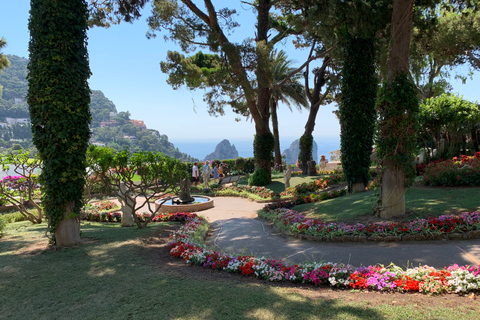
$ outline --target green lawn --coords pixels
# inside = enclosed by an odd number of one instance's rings
[[[193,276],[188,271],[190,267],[184,267],[185,271],[172,271],[170,264],[157,265],[148,258],[145,239],[151,231],[173,227],[175,223],[161,224],[152,224],[149,229],[121,228],[119,224],[83,223],[82,230],[86,243],[79,247],[54,251],[44,251],[46,225],[33,225],[24,221],[8,225],[5,237],[0,240],[0,319],[7,319],[451,319],[477,319],[480,308],[478,301],[456,296],[436,297],[402,294],[361,293],[317,288],[296,289],[287,287],[266,285],[261,281],[239,281],[241,276],[225,274],[213,278],[200,276],[204,271],[207,276],[215,272],[205,269]]]
[[[281,193],[281,192],[285,191],[285,186],[283,174],[272,174],[272,181],[266,188],[270,189],[277,193]],[[315,176],[301,175],[292,175],[290,182],[290,186],[293,187],[304,182],[308,183],[328,176],[330,175],[325,175],[320,175]],[[248,181],[245,179],[238,182],[239,185],[247,185]]]
[[[430,216],[436,216],[446,214],[455,214],[461,212],[476,210],[480,210],[480,187],[473,187],[471,188],[411,188],[406,191],[406,210],[408,215],[407,219],[424,218]],[[295,210],[307,214],[308,216],[318,218],[327,221],[344,221],[365,215],[372,214],[372,208],[377,198],[374,191],[369,191],[364,193],[352,194],[348,194],[342,197],[320,202],[295,206]]]

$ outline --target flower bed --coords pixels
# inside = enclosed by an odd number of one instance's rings
[[[314,193],[329,187],[336,185],[345,180],[344,175],[336,175],[327,178],[323,178],[307,183],[302,183],[295,186],[287,188],[288,189],[280,194],[283,196],[294,196],[303,195],[309,193]]]
[[[232,185],[228,186],[219,186],[217,187],[213,187],[207,190],[199,187],[191,187],[191,191],[195,193],[201,194],[212,195],[237,195],[242,193],[251,194],[257,195],[263,199],[271,199],[279,196],[277,194],[268,188],[256,186],[242,186],[244,185],[236,186]]]
[[[119,206],[115,202],[111,201],[102,201],[91,205],[87,205],[82,212],[82,220],[101,222],[121,222],[122,214],[119,210]],[[173,221],[184,221],[187,217],[196,216],[195,214],[186,212],[178,212],[174,213],[159,213],[153,218],[152,222]],[[137,212],[136,214],[140,221],[143,222],[152,214],[148,212],[143,212],[141,213]]]
[[[289,208],[281,207],[275,208],[274,204],[266,205],[263,210],[259,212],[259,216],[270,220],[291,234],[303,234],[318,237],[316,240],[337,240],[341,241],[350,240],[356,240],[360,241],[367,240],[378,241],[421,240],[445,238],[449,236],[453,238],[480,238],[480,211],[464,213],[459,216],[449,215],[444,215],[437,217],[430,217],[426,219],[420,219],[408,222],[381,222],[367,225],[361,224],[349,225],[344,223],[330,222],[324,222],[319,220],[307,218],[302,214]],[[349,236],[349,240],[344,238]]]
[[[285,261],[269,259],[262,257],[228,255],[209,249],[203,244],[194,239],[196,233],[199,228],[208,223],[204,219],[193,214],[185,218],[186,223],[170,236],[171,241],[168,247],[172,256],[184,259],[187,264],[196,265],[254,277],[271,281],[288,281],[344,288],[365,289],[380,291],[409,292],[419,292],[431,294],[444,293],[461,293],[478,292],[480,284],[480,266],[461,266],[455,265],[437,271],[434,267],[425,266],[404,270],[398,266],[392,265],[386,267],[379,265],[357,268],[345,264],[307,262],[303,264],[295,264],[289,265]]]
[[[116,211],[120,208],[115,202],[106,200],[108,201],[102,201],[92,204],[87,204],[84,208],[81,213],[81,217],[83,220],[101,222],[121,222],[121,212]]]
[[[459,158],[455,157],[450,160],[444,161],[437,161],[430,163],[425,167],[425,171],[423,175],[423,180],[426,185],[439,186],[480,186],[480,152],[476,152],[475,156],[463,156]]]

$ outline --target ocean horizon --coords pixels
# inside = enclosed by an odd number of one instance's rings
[[[206,140],[196,141],[176,139],[169,139],[170,142],[183,153],[185,153],[200,160],[204,160],[206,156],[214,152],[216,147],[223,139],[217,140]],[[313,137],[318,147],[318,159],[321,155],[325,155],[328,160],[329,158],[329,152],[340,149],[340,137],[333,137]],[[236,140],[232,139],[227,139],[231,145],[234,145],[240,157],[253,157],[253,140],[245,140],[240,139]],[[280,148],[282,152],[290,147],[291,143],[299,138],[285,138],[280,140]],[[314,160],[318,163],[319,159]]]

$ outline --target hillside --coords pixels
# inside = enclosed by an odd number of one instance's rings
[[[90,107],[92,118],[90,126],[92,133],[91,142],[98,145],[105,145],[119,150],[127,147],[138,150],[163,152],[167,155],[186,161],[195,161],[193,157],[181,152],[169,141],[167,136],[146,127],[141,120],[130,119],[129,111],[118,113],[115,104],[110,100],[99,90],[92,90]],[[13,55],[6,55],[10,62],[10,66],[4,69],[0,74],[0,84],[3,88],[0,100],[0,148],[11,148],[16,144],[23,148],[28,148],[32,146],[30,130],[28,105],[25,100],[28,88],[27,75],[27,59]]]

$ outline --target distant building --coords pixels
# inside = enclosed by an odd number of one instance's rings
[[[139,120],[135,120],[131,119],[130,122],[134,125],[141,128],[145,128],[146,130],[146,124],[145,126],[144,121]]]
[[[23,102],[23,100],[19,98],[14,98],[14,102],[15,104],[19,104]]]
[[[115,118],[117,115],[117,113],[115,112],[110,112],[109,115],[110,119]]]
[[[2,123],[4,122],[0,123],[0,127],[4,128],[8,126],[8,124],[6,123]]]
[[[6,119],[6,123],[10,126],[11,126],[15,124],[28,124],[30,123],[30,119],[26,118],[11,118],[7,117]]]
[[[104,121],[100,122],[100,126],[103,127],[115,127],[117,123],[117,121],[113,120],[106,120],[108,121]]]
[[[136,136],[132,136],[124,135],[123,138],[128,140],[133,143],[136,141]]]
[[[95,142],[93,142],[92,145],[99,146],[105,146],[105,143]]]

